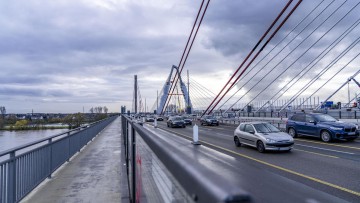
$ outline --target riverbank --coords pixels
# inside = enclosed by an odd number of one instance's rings
[[[10,125],[12,126],[6,126],[2,128],[0,128],[0,130],[7,131],[15,131],[32,130],[46,130],[63,129],[67,129],[70,127],[67,125],[44,125],[26,126],[16,126]]]

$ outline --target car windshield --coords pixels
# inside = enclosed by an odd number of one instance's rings
[[[257,132],[262,133],[271,133],[280,132],[280,130],[274,126],[268,123],[262,123],[258,124],[254,124],[254,126]]]
[[[338,121],[334,118],[328,115],[324,114],[318,114],[313,116],[315,117],[315,118],[317,122],[335,122]]]
[[[173,120],[182,120],[182,118],[180,117],[174,117]]]

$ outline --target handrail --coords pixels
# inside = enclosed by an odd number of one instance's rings
[[[122,115],[122,119],[126,119],[127,123],[129,123],[133,129],[139,135],[168,170],[175,178],[194,201],[199,202],[249,202],[251,199],[248,193],[233,185],[212,171],[191,160],[180,150],[169,146],[163,139],[157,139],[157,136],[153,133],[147,130],[138,123]],[[133,140],[132,146],[134,150],[136,144]],[[136,202],[135,197],[132,197],[132,202]],[[132,159],[137,156],[136,153],[132,155]],[[127,128],[127,126],[122,126],[122,128]],[[190,166],[189,162],[193,163]],[[136,175],[135,171],[132,173]],[[131,162],[134,163],[135,159]],[[128,150],[129,152],[133,150]],[[132,184],[136,184],[136,182]]]

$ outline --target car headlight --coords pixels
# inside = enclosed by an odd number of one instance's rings
[[[344,128],[334,127],[330,127],[330,129],[335,130],[342,130]]]
[[[211,120],[207,119],[206,120],[207,122],[211,122]]]
[[[266,137],[266,141],[269,143],[275,143],[277,141],[267,138]]]

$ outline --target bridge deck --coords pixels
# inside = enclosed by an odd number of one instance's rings
[[[128,201],[128,192],[122,189],[126,181],[124,177],[125,173],[121,167],[121,119],[118,118],[108,126],[86,147],[64,167],[54,174],[52,178],[47,181],[22,201],[25,202],[35,202],[39,203],[44,202],[120,202],[123,200]]]

